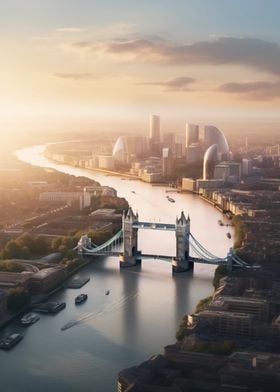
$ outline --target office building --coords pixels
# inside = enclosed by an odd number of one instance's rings
[[[200,142],[199,141],[199,126],[194,124],[186,124],[186,142],[185,146],[186,148],[190,146],[191,144]]]
[[[162,149],[162,175],[165,177],[171,177],[173,174],[174,170],[174,166],[173,157],[171,151],[171,149],[166,147]]]
[[[249,176],[252,172],[252,160],[250,159],[243,158],[242,161],[242,176],[247,177],[245,176]]]
[[[236,162],[220,162],[219,164],[215,166],[214,171],[214,179],[220,179],[226,182],[232,183],[236,183],[240,182],[241,176],[241,167],[240,163]]]
[[[151,143],[153,144],[160,143],[160,116],[156,115],[151,115],[150,118],[150,123],[149,138]]]
[[[201,161],[202,157],[202,151],[200,143],[193,143],[187,147],[186,148],[186,160],[188,164],[196,163],[197,162]]]

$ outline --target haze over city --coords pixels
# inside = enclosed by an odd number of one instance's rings
[[[1,4],[1,44],[2,48],[0,108],[0,122],[2,130],[55,130],[67,127],[72,130],[77,126],[84,129],[104,127],[108,130],[115,127],[139,130],[146,123],[148,115],[154,112],[164,116],[166,125],[175,129],[185,121],[213,121],[223,123],[231,121],[252,123],[273,122],[279,119],[278,109],[280,93],[279,66],[280,55],[279,2],[275,0],[204,1],[200,0],[180,1],[106,1],[102,2],[85,0],[78,1],[28,0],[24,2],[12,0]]]
[[[0,2],[0,45],[1,49],[0,104],[0,392],[112,392],[187,392],[279,392],[280,374],[280,131],[280,29],[279,24],[280,4],[278,0],[127,0],[10,0]]]

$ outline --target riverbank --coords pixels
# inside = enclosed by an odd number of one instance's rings
[[[115,391],[117,377],[120,370],[143,361],[154,353],[161,352],[166,343],[174,341],[175,333],[184,314],[192,312],[200,299],[208,296],[213,291],[212,282],[215,267],[207,265],[196,265],[193,272],[172,277],[171,265],[163,261],[151,259],[143,260],[142,264],[130,269],[119,269],[119,261],[115,258],[102,257],[78,272],[81,277],[90,277],[90,281],[81,291],[88,294],[88,300],[80,307],[75,306],[75,297],[79,292],[70,289],[58,291],[54,296],[55,302],[66,302],[67,306],[63,311],[52,317],[42,315],[41,320],[29,329],[20,345],[8,354],[0,352],[0,360],[2,359],[2,383],[19,392],[23,382],[29,392],[36,392],[46,379],[52,380],[46,387],[54,392],[82,390],[86,392],[92,391],[92,384],[97,391]],[[43,147],[34,147],[20,151],[20,156],[25,162],[54,170],[62,171],[77,177],[85,176],[97,181],[102,185],[109,185],[117,190],[118,195],[125,198],[134,211],[138,211],[139,217],[143,221],[174,223],[182,210],[191,217],[191,229],[196,238],[213,253],[224,257],[232,241],[226,238],[226,229],[216,224],[222,215],[207,203],[192,194],[176,193],[176,203],[167,202],[165,187],[155,186],[141,181],[131,180],[123,181],[119,176],[107,176],[103,173],[92,172],[88,170],[53,163],[41,155]],[[172,232],[140,230],[138,246],[140,250],[147,254],[175,254],[175,238]],[[71,320],[75,320],[74,326],[63,332],[60,328]],[[17,330],[19,324],[15,322],[7,328]],[[12,366],[15,369],[13,379],[9,372]],[[57,371],[60,363],[65,371]],[[106,290],[110,290],[110,295],[105,295]],[[157,310],[165,309],[164,313]],[[58,366],[51,366],[52,362]]]
[[[33,306],[38,303],[43,302],[50,298],[62,290],[67,289],[67,284],[72,277],[78,272],[92,262],[89,260],[84,262],[76,267],[70,272],[69,271],[68,275],[59,285],[49,292],[43,294],[33,295],[29,303],[25,306],[20,309],[16,312],[7,316],[5,319],[0,321],[0,331],[5,327],[28,311],[31,311]]]

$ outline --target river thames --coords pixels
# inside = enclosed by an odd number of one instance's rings
[[[120,270],[118,258],[112,257],[103,258],[99,257],[77,274],[82,277],[90,277],[90,281],[81,289],[67,289],[56,294],[52,299],[66,302],[66,308],[55,316],[41,315],[37,323],[27,328],[23,328],[17,319],[0,334],[19,331],[25,335],[23,341],[9,352],[0,351],[1,371],[1,392],[69,392],[84,391],[108,392],[117,390],[117,378],[119,370],[138,364],[156,353],[162,353],[165,345],[175,342],[175,333],[183,316],[193,311],[198,301],[212,292],[212,281],[215,267],[207,265],[195,265],[194,271],[172,275],[170,263],[152,259],[143,261],[141,266]],[[232,240],[225,235],[231,228],[219,226],[217,222],[223,218],[221,213],[195,195],[171,193],[176,203],[170,203],[166,198],[167,187],[157,187],[135,180],[125,180],[120,177],[107,175],[83,169],[57,164],[41,156],[45,146],[36,146],[16,152],[19,159],[34,165],[54,169],[77,176],[85,176],[116,189],[119,197],[125,197],[133,209],[138,212],[140,220],[168,223],[175,223],[176,216],[183,210],[191,218],[191,232],[203,246],[216,255],[224,257],[232,244]],[[170,255],[175,255],[175,234],[168,232],[145,231],[139,232],[139,249],[148,254],[155,253]],[[82,292],[88,294],[88,300],[77,308],[74,303],[75,297]],[[61,328],[71,321],[72,327],[63,331]],[[104,294],[110,289],[110,295]]]

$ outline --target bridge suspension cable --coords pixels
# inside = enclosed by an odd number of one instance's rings
[[[223,258],[219,257],[215,255],[210,252],[198,242],[194,236],[190,233],[190,239],[191,239],[190,243],[192,247],[192,249],[201,254],[202,258],[206,258],[205,257],[210,260],[218,260],[225,261],[227,257]]]
[[[111,238],[104,243],[99,246],[94,247],[90,246],[91,242],[79,243],[75,249],[79,251],[83,251],[88,254],[98,254],[102,253],[106,254],[107,253],[111,253],[112,248],[115,246],[119,246],[121,240],[123,235],[123,231],[122,229],[118,232]]]

